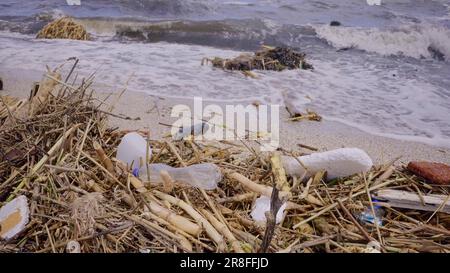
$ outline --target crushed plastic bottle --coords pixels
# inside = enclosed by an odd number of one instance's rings
[[[173,180],[193,186],[199,188],[207,190],[213,190],[217,188],[217,184],[221,181],[223,177],[221,172],[219,168],[215,164],[211,163],[204,163],[183,167],[177,168],[164,164],[149,164],[150,179],[148,179],[147,170],[146,166],[141,167],[139,171],[138,176],[142,181],[149,181],[152,183],[163,183],[160,173],[162,171],[167,171],[170,176]]]
[[[134,174],[140,168],[141,162],[145,162],[147,155],[147,142],[142,136],[135,132],[132,132],[127,134],[122,138],[121,142],[118,147],[117,154],[116,158],[126,164],[130,167],[132,166],[133,172]],[[149,146],[148,156],[151,157],[152,151]]]
[[[374,204],[374,206],[375,216],[374,216],[370,207],[365,209],[359,216],[359,220],[363,223],[368,223],[373,224],[377,223],[378,226],[382,226],[383,225],[383,221],[382,219],[384,215],[384,211],[382,207]]]
[[[200,122],[202,123],[197,123],[191,126],[188,126],[180,127],[178,131],[172,136],[173,140],[181,140],[185,137],[192,135],[196,136],[204,134],[209,128],[209,125],[205,122]]]

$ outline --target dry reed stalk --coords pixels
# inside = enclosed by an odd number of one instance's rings
[[[144,196],[149,209],[154,213],[168,222],[182,230],[192,235],[197,236],[201,233],[201,227],[185,218],[179,215],[178,215],[154,202],[149,194],[141,181],[130,174],[129,174],[129,179],[136,190]]]
[[[282,164],[280,154],[277,152],[272,155],[271,159],[272,171],[275,178],[275,181],[277,186],[280,191],[289,192],[290,192],[290,187],[287,180],[286,173]]]
[[[448,195],[447,189],[426,184],[423,180],[392,163],[379,167],[375,167],[364,175],[360,174],[323,183],[325,172],[316,173],[304,184],[303,178],[283,178],[270,155],[257,153],[246,141],[239,145],[226,143],[147,141],[157,153],[151,159],[151,163],[164,163],[175,167],[207,162],[216,164],[226,175],[216,190],[206,192],[167,180],[163,185],[150,184],[153,191],[148,191],[143,182],[133,176],[113,157],[122,137],[126,132],[107,127],[107,116],[126,117],[112,113],[107,102],[97,100],[91,91],[92,75],[79,85],[67,76],[64,81],[48,74],[44,77],[55,86],[43,103],[39,100],[34,115],[25,115],[23,119],[15,118],[33,99],[37,101],[38,91],[28,100],[18,100],[0,96],[0,207],[11,197],[22,194],[30,199],[30,222],[18,237],[0,245],[0,252],[62,252],[75,237],[82,252],[138,252],[142,250],[153,252],[188,252],[235,251],[256,252],[261,247],[264,230],[250,218],[251,201],[260,194],[271,196],[273,183],[292,185],[293,196],[289,199],[282,224],[273,229],[273,240],[265,239],[269,244],[267,252],[287,251],[322,252],[352,252],[364,250],[370,234],[368,228],[357,220],[357,215],[369,207],[371,199],[367,192],[394,189],[405,191],[424,197],[430,194]],[[395,209],[387,206],[377,236],[381,237],[384,252],[448,252],[450,217],[441,212],[418,212],[413,209]],[[82,237],[72,218],[70,203],[92,193],[101,193],[106,213],[81,213],[90,225],[90,235]],[[227,248],[225,242],[235,242],[235,238],[240,241],[241,250],[236,243]],[[354,216],[353,220],[343,207],[339,208],[341,202]],[[114,168],[105,163],[103,154],[109,158]],[[289,156],[293,153],[280,150]],[[367,235],[362,231],[367,228]]]
[[[112,162],[106,154],[102,147],[101,146],[97,141],[94,141],[93,144],[93,148],[94,148],[101,163],[111,174],[114,174],[115,172]]]
[[[299,223],[293,226],[293,228],[297,228],[303,224],[307,223],[312,220],[329,211],[335,208],[339,204],[338,202],[334,202],[323,209],[319,212]],[[362,190],[348,197],[340,199],[341,202],[343,202],[356,197],[362,195],[367,192],[364,190]],[[369,191],[371,191],[388,185],[393,183],[393,181],[390,181],[386,182],[370,188]]]
[[[175,182],[170,176],[168,172],[164,170],[160,171],[160,173],[163,183],[163,190],[165,193],[169,193],[173,191],[175,183]]]
[[[217,251],[222,252],[226,249],[226,245],[223,238],[207,220],[193,208],[185,202],[175,197],[162,193],[163,192],[154,191],[155,195],[162,199],[167,201],[172,204],[178,206],[183,209],[187,213],[205,229],[205,231],[210,237],[217,245]]]
[[[244,253],[244,251],[242,248],[240,243],[231,232],[226,225],[222,223],[214,217],[211,213],[204,209],[201,210],[202,213],[216,229],[222,233],[225,237],[230,242],[233,249],[236,253]]]

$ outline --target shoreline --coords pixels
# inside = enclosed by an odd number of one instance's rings
[[[322,151],[345,147],[356,147],[365,150],[376,164],[384,164],[396,158],[401,157],[395,164],[409,163],[409,161],[422,160],[439,162],[450,164],[450,149],[408,140],[403,140],[370,134],[359,129],[336,121],[324,120],[320,122],[310,121],[301,121],[297,122],[287,121],[289,117],[287,111],[281,106],[280,111],[280,147],[286,150],[307,153],[311,153],[312,151],[299,147],[298,144],[310,146]],[[122,114],[133,118],[140,117],[138,121],[121,119],[113,116],[109,117],[110,126],[125,130],[135,130],[139,129],[150,130],[152,138],[160,139],[171,132],[169,127],[158,123],[171,124],[178,119],[170,117],[171,110],[174,105],[183,104],[192,107],[193,99],[171,98],[146,94],[127,90],[117,102],[113,111],[114,114]],[[6,70],[6,68],[0,68],[0,72],[4,82],[4,90],[0,91],[0,95],[7,95],[24,98],[28,97],[32,84],[42,78],[40,72],[31,73],[25,70]],[[96,85],[94,94],[100,101],[107,97],[107,103],[113,103],[116,99],[116,94],[120,93],[120,89],[113,92],[104,90],[111,88],[103,86]],[[224,108],[229,101],[220,103],[216,100],[203,100],[204,105],[212,102]],[[237,104],[241,104],[244,102],[239,100]]]

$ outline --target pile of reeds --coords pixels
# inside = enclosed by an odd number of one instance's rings
[[[211,62],[214,67],[222,68],[226,70],[237,70],[241,71],[260,70],[268,70],[281,71],[287,69],[313,69],[312,65],[306,62],[306,54],[297,52],[290,48],[282,47],[275,47],[263,46],[260,51],[256,51],[253,55],[249,54],[241,54],[240,56],[230,59],[225,59],[218,57],[211,59],[205,58],[202,63],[207,62]]]
[[[48,24],[38,33],[36,38],[41,39],[62,39],[83,40],[90,40],[90,35],[82,25],[75,22],[72,18],[68,17],[63,17],[52,22]]]
[[[216,163],[225,175],[217,190],[207,191],[180,184],[167,178],[163,185],[145,185],[128,171],[115,157],[116,148],[125,132],[109,129],[106,122],[108,113],[98,108],[89,90],[91,77],[77,87],[62,80],[58,72],[49,72],[32,99],[13,109],[14,101],[0,100],[0,143],[0,207],[17,195],[26,195],[30,206],[30,222],[17,237],[0,243],[0,252],[318,252],[368,252],[366,245],[370,242],[379,242],[382,252],[449,252],[450,234],[450,218],[447,214],[386,207],[382,225],[361,223],[357,215],[373,205],[371,194],[380,189],[399,189],[422,194],[435,193],[448,194],[447,188],[431,186],[401,168],[395,168],[390,164],[374,168],[367,173],[325,182],[325,173],[321,172],[309,179],[286,178],[278,160],[279,153],[262,154],[247,145],[239,147],[235,144],[188,141],[149,141],[154,151],[150,163],[164,163],[173,166],[184,166],[205,162]],[[282,222],[275,226],[272,213],[267,224],[257,223],[249,216],[254,200],[261,195],[269,196],[276,208],[281,200],[288,202]]]

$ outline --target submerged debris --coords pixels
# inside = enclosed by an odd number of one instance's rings
[[[312,65],[306,62],[304,53],[297,52],[290,48],[280,47],[275,47],[263,46],[261,50],[257,51],[253,55],[249,54],[242,54],[235,58],[231,59],[225,59],[217,57],[213,59],[205,59],[201,62],[207,61],[211,62],[214,67],[222,68],[226,70],[238,70],[242,71],[257,70],[268,70],[281,71],[287,69],[313,69]]]
[[[36,38],[41,39],[63,39],[84,40],[90,40],[90,35],[82,25],[75,22],[72,18],[68,17],[63,17],[52,22],[48,24],[38,33]]]

